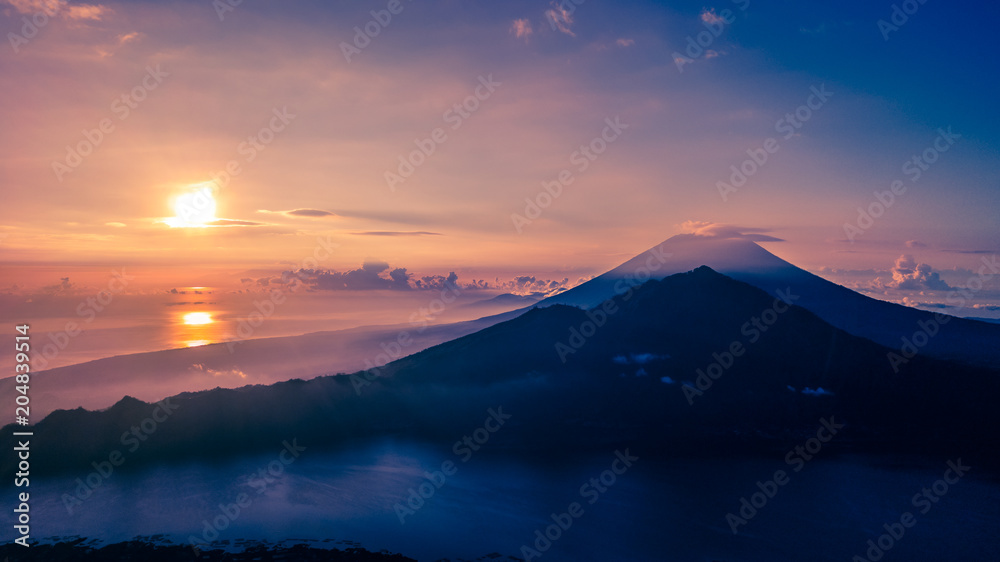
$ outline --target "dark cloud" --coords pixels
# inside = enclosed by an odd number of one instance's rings
[[[306,217],[332,217],[337,216],[333,213],[328,211],[316,209],[294,209],[296,210],[282,211],[282,214],[287,216]]]
[[[295,275],[305,279],[306,283],[316,290],[412,290],[409,283],[410,275],[405,268],[399,268],[391,269],[388,263],[381,261],[367,261],[360,268],[343,272],[320,270],[299,270]]]
[[[73,292],[75,287],[69,280],[69,277],[60,278],[60,284],[52,285],[42,287],[40,292],[44,294],[54,295],[63,294],[69,294]]]
[[[447,287],[451,287],[456,286],[458,277],[454,272],[450,272],[447,277],[439,275],[431,276],[425,276],[420,279],[412,281],[416,289],[443,289]]]
[[[979,255],[986,255],[999,253],[997,251],[985,250],[967,250],[947,249],[943,250],[943,252]]]
[[[405,268],[399,267],[392,268],[387,262],[376,260],[365,261],[361,268],[345,271],[300,269],[296,271],[284,271],[280,277],[270,279],[270,283],[285,284],[297,277],[314,291],[355,290],[439,290],[449,287],[458,287],[464,290],[493,290],[522,295],[530,295],[542,297],[564,291],[572,286],[568,277],[561,280],[543,279],[532,276],[518,276],[505,281],[496,278],[493,282],[474,279],[470,282],[460,282],[457,274],[453,271],[446,275],[427,275],[417,278]]]

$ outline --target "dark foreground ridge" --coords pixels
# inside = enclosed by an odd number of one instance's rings
[[[375,553],[356,547],[348,548],[344,550],[317,548],[302,544],[289,547],[256,545],[237,553],[220,550],[204,550],[197,552],[191,547],[140,540],[117,543],[98,548],[86,545],[86,539],[77,539],[67,542],[33,546],[28,548],[10,543],[0,546],[0,555],[5,559],[29,562],[101,562],[138,561],[149,562],[218,561],[237,562],[241,561],[364,562],[417,562],[399,554]]]

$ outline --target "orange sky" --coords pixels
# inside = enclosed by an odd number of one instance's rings
[[[320,267],[346,271],[374,259],[427,276],[461,270],[463,279],[529,274],[572,279],[602,271],[700,221],[757,230],[785,241],[765,244],[776,254],[812,271],[889,271],[902,253],[943,271],[972,267],[981,252],[996,250],[995,153],[963,116],[901,108],[886,85],[821,64],[809,73],[797,65],[792,45],[772,50],[748,33],[766,14],[749,10],[714,46],[715,56],[699,58],[679,72],[670,56],[713,17],[708,9],[612,10],[589,3],[560,27],[548,25],[543,7],[525,2],[499,8],[412,3],[367,46],[347,62],[341,49],[371,17],[365,10],[306,3],[295,10],[245,3],[220,19],[207,2],[79,4],[55,0],[8,0],[0,9],[4,28],[18,30],[24,18],[48,9],[53,15],[29,42],[1,50],[4,134],[0,141],[4,203],[0,211],[0,254],[6,286],[44,287],[67,277],[92,286],[112,268],[126,266],[148,273],[151,290],[208,282],[234,285],[246,270],[280,271],[309,259],[321,238],[337,246]],[[845,239],[844,226],[903,174],[899,165],[934,143],[938,129],[953,122],[965,136],[853,244]],[[177,199],[207,185],[213,190],[215,210],[208,227],[171,227]],[[781,146],[739,190],[722,200],[717,186],[770,136]],[[782,116],[807,103],[820,85],[834,93],[787,139],[777,133]],[[557,197],[519,231],[512,214],[528,215],[525,200],[546,201],[543,185],[560,179],[568,179]],[[421,145],[434,148],[403,182],[390,186],[385,177]],[[581,148],[590,145],[603,151],[583,164]],[[606,124],[617,117],[626,127],[610,134]]]

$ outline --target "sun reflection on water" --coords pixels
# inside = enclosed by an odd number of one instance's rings
[[[176,347],[197,347],[221,341],[222,323],[215,318],[216,313],[202,310],[200,311],[184,312],[178,313],[174,323],[173,338]]]

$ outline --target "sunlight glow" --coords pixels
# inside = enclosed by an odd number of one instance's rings
[[[183,323],[186,325],[204,325],[214,323],[211,314],[203,312],[193,312],[191,313],[184,314],[183,319]]]
[[[168,217],[164,222],[172,227],[206,227],[212,222],[217,220],[216,213],[216,202],[214,196],[214,182],[206,182],[192,186],[198,188],[177,197],[174,204],[175,217]]]

